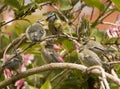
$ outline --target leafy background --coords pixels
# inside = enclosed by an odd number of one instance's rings
[[[46,13],[44,6],[40,8],[40,4],[45,3],[50,1],[58,5],[59,9],[64,13],[66,17],[70,20],[74,19],[74,15],[69,13],[74,6],[79,0],[30,0],[32,1],[28,4],[25,3],[26,0],[1,0],[0,3],[1,7],[3,5],[5,5],[11,9],[14,13],[14,20],[11,25],[5,24],[6,23],[2,17],[8,13],[0,13],[1,14],[0,17],[2,19],[0,23],[0,36],[2,36],[0,39],[2,39],[2,45],[0,45],[0,51],[1,49],[0,56],[2,60],[2,55],[4,50],[11,41],[10,41],[9,34],[13,34],[11,35],[11,40],[13,40],[20,36],[21,34],[25,32],[26,28],[37,20],[41,18],[44,18],[47,13],[54,10],[49,7],[50,6],[46,7],[48,11]],[[85,74],[78,71],[72,70],[71,69],[69,73],[66,73],[55,80],[51,82],[51,79],[56,75],[62,71],[63,70],[53,70],[52,72],[46,71],[46,72],[33,75],[26,78],[25,77],[25,82],[26,80],[28,84],[27,89],[93,89],[89,86],[92,85],[87,81],[96,81],[98,82],[99,81],[96,75],[85,75]],[[82,30],[80,34],[85,36],[88,37],[95,37],[97,41],[101,42],[104,44],[115,43],[117,40],[119,44],[120,39],[118,38],[110,38],[106,36],[104,32],[103,32],[99,30],[103,30],[96,27],[99,23],[99,19],[92,22],[91,23],[88,19],[84,18],[84,26],[89,23],[91,24],[90,31],[90,33],[87,29],[87,32],[83,30]],[[67,62],[71,62],[73,63],[77,61],[78,60],[77,55],[78,54],[74,51],[71,52],[71,50],[73,50],[74,43],[73,42],[68,40],[69,39],[58,39],[55,44],[60,44],[58,43],[62,42],[62,48],[61,50],[65,49],[67,50],[67,54],[64,58],[64,61]],[[32,54],[34,55],[34,59],[30,65],[26,67],[28,68],[26,69],[30,69],[35,67],[40,66],[44,64],[44,62],[41,57],[40,53],[40,49],[43,47],[37,44],[26,51],[25,50],[25,54]],[[83,0],[87,6],[94,8],[96,8],[99,12],[100,15],[105,10],[106,6],[106,4],[101,2],[98,0]],[[120,7],[120,1],[118,0],[111,0],[111,2],[115,4],[116,8],[109,10],[108,12],[110,11],[115,12],[113,11],[118,11],[119,13]],[[119,89],[117,88],[119,87],[112,83],[110,83],[111,89]],[[118,76],[120,76],[119,73],[120,68],[119,65],[115,67],[115,68],[117,72]],[[20,47],[23,49],[30,44],[26,42]],[[59,15],[61,19],[64,19],[59,14],[58,11],[54,11]],[[0,81],[3,81],[5,77],[1,77]],[[78,21],[74,22],[75,26],[77,26],[77,22]],[[11,54],[12,52],[13,51],[9,51],[8,54]],[[73,31],[73,35],[75,35],[76,37],[76,35]],[[1,60],[1,64],[2,66],[2,62]],[[89,80],[87,79],[92,78]],[[105,12],[106,14],[107,12],[107,11]]]

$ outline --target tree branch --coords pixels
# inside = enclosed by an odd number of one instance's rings
[[[99,19],[100,19],[105,15],[107,10],[111,4],[113,2],[110,1],[108,5],[106,7],[99,15],[95,21],[93,22],[92,27],[95,27],[98,23],[99,25]]]
[[[83,65],[71,63],[51,63],[49,64],[48,64],[38,67],[31,69],[28,70],[17,75],[5,80],[1,82],[0,83],[0,88],[6,87],[8,85],[22,78],[28,77],[28,76],[42,72],[50,70],[61,69],[69,69],[78,70],[83,72],[86,71],[87,67]],[[113,76],[113,75],[106,73],[105,72],[105,76],[108,77],[106,78],[110,80],[119,86],[120,86],[120,79]],[[101,72],[97,69],[93,69],[95,70],[91,70],[91,73],[99,76],[102,76]]]

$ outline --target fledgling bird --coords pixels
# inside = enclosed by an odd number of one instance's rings
[[[113,52],[113,50],[110,50],[104,47],[100,42],[92,40],[90,40],[86,43],[85,47],[89,49],[98,54],[103,54]]]
[[[55,50],[54,48],[53,50],[53,42],[51,41],[47,41],[45,46],[46,47],[42,48],[41,53],[41,55],[43,59],[46,63],[57,62],[63,62],[63,61],[60,57],[60,56]]]
[[[48,14],[48,15],[46,19],[48,22],[48,28],[51,34],[54,35],[59,34],[63,31],[61,31],[62,29],[61,28],[61,24],[62,22],[61,21],[55,13],[52,13]]]
[[[78,58],[81,62],[83,64],[88,67],[92,66],[99,65],[106,69],[106,70],[110,70],[110,65],[104,62],[99,58],[97,54],[90,50],[86,48],[83,49],[79,51],[81,52],[78,52]]]
[[[27,38],[33,42],[37,42],[44,38],[46,36],[46,32],[44,28],[44,24],[41,23],[45,20],[38,20],[38,21],[27,28],[26,33]]]
[[[21,55],[20,54],[16,54],[16,55],[17,56],[13,55],[10,57],[9,57],[7,61],[3,63],[3,64],[0,68],[0,73],[6,68],[10,70],[10,71],[14,71],[18,73],[17,69],[19,69],[23,62],[23,59]]]

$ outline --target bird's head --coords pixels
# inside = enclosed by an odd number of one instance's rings
[[[47,16],[46,20],[49,22],[52,22],[58,19],[58,16],[54,13],[49,13]]]

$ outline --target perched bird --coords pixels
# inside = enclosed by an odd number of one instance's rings
[[[27,38],[33,42],[37,42],[44,38],[46,34],[46,32],[43,26],[45,25],[41,23],[45,20],[38,20],[38,21],[27,28],[26,33]]]
[[[83,64],[89,67],[92,66],[96,65],[100,65],[101,66],[107,70],[111,69],[110,68],[110,65],[104,62],[99,58],[97,54],[90,50],[86,48],[81,49],[78,53],[78,58],[81,62]]]
[[[46,63],[57,62],[63,62],[63,61],[60,57],[60,56],[53,48],[53,43],[51,41],[47,41],[45,46],[46,47],[42,48],[41,53],[41,55],[43,59]]]
[[[48,22],[48,28],[49,30],[52,35],[60,34],[61,32],[61,21],[55,13],[52,13],[48,14],[48,15],[46,19]]]
[[[17,56],[13,55],[9,58],[8,59],[7,61],[3,63],[3,64],[0,68],[0,72],[1,72],[6,68],[10,70],[11,71],[19,72],[16,70],[19,69],[23,62],[23,59],[21,55],[19,54],[15,55]]]
[[[89,49],[98,54],[103,54],[111,52],[113,52],[113,50],[110,50],[104,47],[100,42],[92,40],[90,40],[87,42],[86,43],[85,47]]]

